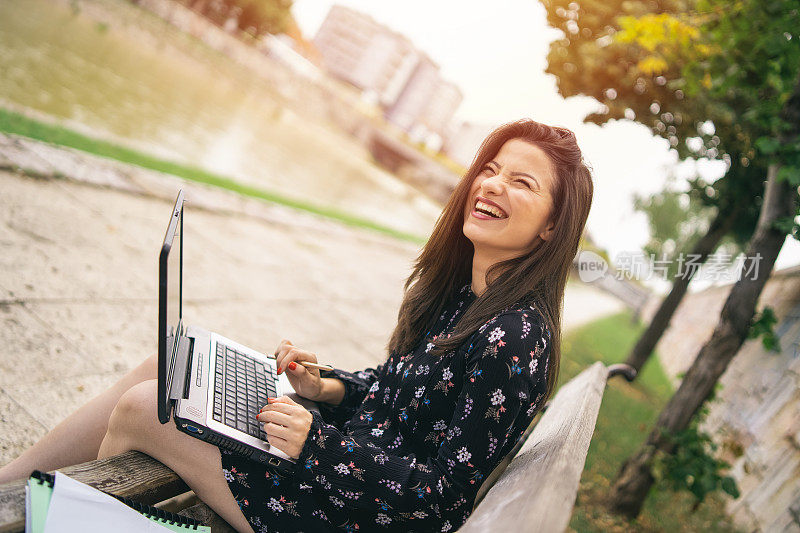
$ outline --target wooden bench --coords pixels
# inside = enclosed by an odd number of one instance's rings
[[[623,364],[606,367],[600,362],[596,362],[560,388],[531,424],[515,447],[487,478],[479,490],[474,510],[459,532],[515,531],[562,532],[568,526],[607,379],[621,373],[630,381],[635,377],[635,369]],[[60,470],[78,480],[104,491],[132,498],[152,505],[186,493],[188,488],[179,477],[162,464],[139,452],[128,452],[117,456],[64,468]],[[22,532],[24,528],[24,479],[0,486],[0,532]],[[179,511],[181,515],[193,517],[212,527],[213,533],[235,533],[233,529],[201,501]]]

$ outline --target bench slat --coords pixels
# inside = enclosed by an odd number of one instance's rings
[[[59,470],[77,480],[109,493],[132,498],[143,503],[152,504],[165,500],[189,490],[185,483],[173,472],[159,462],[140,452],[132,451],[112,457],[63,468]],[[26,479],[0,485],[0,532],[21,532],[24,528],[25,504],[24,489]]]
[[[579,483],[606,383],[608,372],[602,362],[597,362],[560,388],[528,439],[503,474],[492,487],[459,531],[466,533],[492,531],[562,532],[567,528],[576,499]]]
[[[562,386],[535,423],[532,432],[501,476],[491,487],[459,532],[510,531],[562,532],[567,528],[575,501],[581,476],[609,371],[600,361],[596,363]],[[152,505],[189,490],[176,474],[160,463],[140,452],[127,452],[117,456],[60,469],[71,477],[107,492],[133,498]],[[24,527],[24,479],[0,486],[0,532],[22,532]],[[197,518],[216,527],[222,533],[234,532],[225,522],[202,502],[183,510],[180,514]]]
[[[213,533],[236,533],[236,530],[234,529],[209,507],[205,504],[201,502],[182,510],[177,514],[199,520],[204,524],[210,526]]]

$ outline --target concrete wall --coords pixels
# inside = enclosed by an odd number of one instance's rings
[[[741,493],[739,499],[729,501],[727,510],[736,523],[748,531],[780,532],[787,531],[800,531],[800,358],[797,353],[800,342],[800,268],[796,267],[774,273],[762,292],[757,307],[758,312],[766,306],[772,307],[778,319],[775,332],[780,342],[780,353],[767,352],[759,338],[746,341],[721,378],[722,388],[710,405],[709,414],[702,428],[714,436],[721,457],[732,465],[731,474],[737,480]],[[675,375],[688,369],[700,349],[710,337],[718,321],[721,310],[733,284],[687,295],[677,310],[666,333],[657,347],[661,363],[677,386],[680,381]],[[643,311],[643,320],[650,320],[660,302],[653,297]]]

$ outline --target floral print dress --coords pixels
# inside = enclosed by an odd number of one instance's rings
[[[292,478],[280,476],[259,464],[222,450],[222,467],[230,489],[255,532],[382,531],[456,531],[470,516],[477,491],[486,477],[517,442],[543,403],[552,336],[536,306],[511,306],[481,326],[461,348],[441,356],[428,355],[433,345],[424,340],[416,349],[406,354],[393,354],[381,365],[354,373],[338,369],[321,372],[322,376],[342,379],[347,393],[340,405],[319,404]],[[425,338],[447,335],[476,296],[468,283],[456,294]]]

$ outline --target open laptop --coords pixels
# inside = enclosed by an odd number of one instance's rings
[[[277,471],[289,474],[295,461],[282,451],[269,445],[261,423],[254,418],[269,398],[286,395],[310,410],[319,410],[317,404],[296,394],[285,374],[278,376],[275,356],[267,356],[220,335],[195,326],[187,325],[183,320],[183,216],[184,192],[180,190],[172,211],[159,258],[158,379],[158,417],[162,424],[168,423],[172,414],[179,430],[197,438],[245,456],[257,462],[268,464]]]

